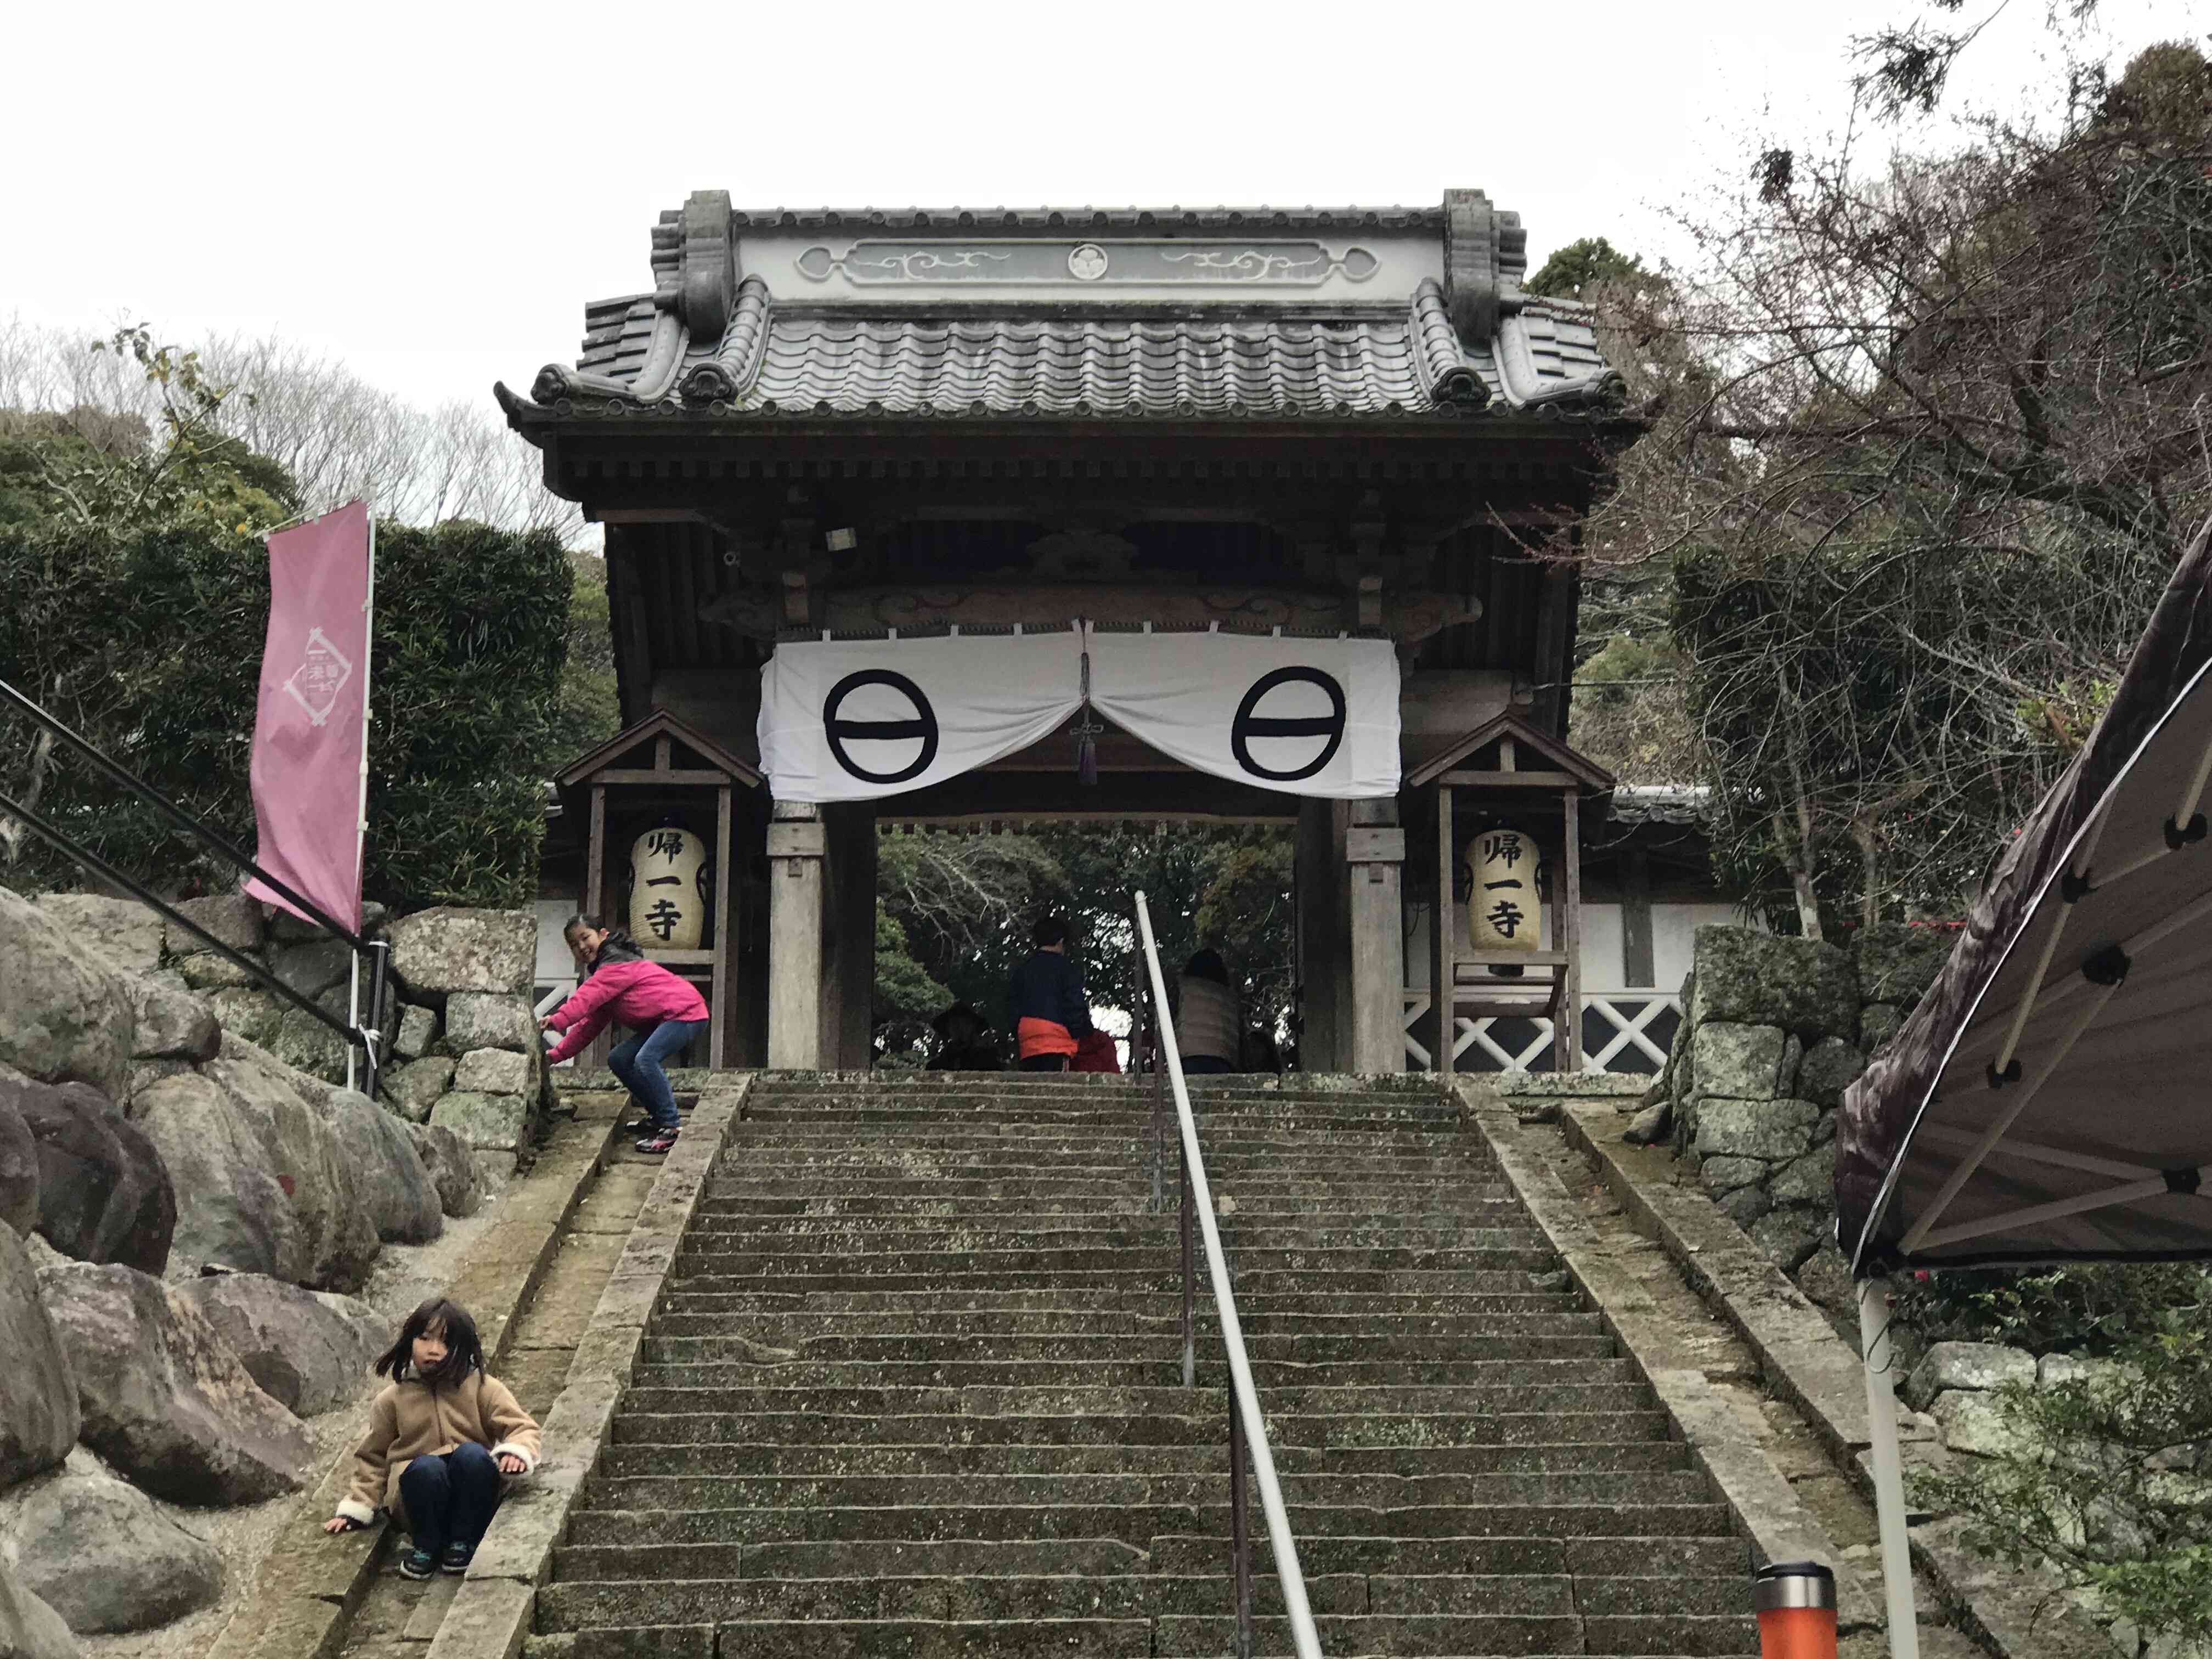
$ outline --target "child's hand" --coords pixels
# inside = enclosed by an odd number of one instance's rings
[[[354,1529],[356,1524],[343,1516],[334,1516],[323,1522],[322,1528],[326,1534],[335,1534]]]
[[[500,1455],[496,1463],[502,1473],[511,1475],[523,1474],[526,1467],[520,1457],[510,1453]]]
[[[538,1020],[538,1029],[542,1031],[552,1029],[552,1018],[550,1014]]]

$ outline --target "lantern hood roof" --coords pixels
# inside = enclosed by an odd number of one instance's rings
[[[1620,419],[1621,377],[1602,361],[1587,307],[1525,295],[1526,231],[1479,191],[1449,191],[1439,207],[1346,208],[736,210],[726,192],[702,191],[662,217],[652,234],[652,290],[587,305],[581,356],[541,370],[527,398],[495,389],[512,424],[529,436],[567,420],[630,415],[695,420],[1016,418],[1222,421],[1538,416]]]

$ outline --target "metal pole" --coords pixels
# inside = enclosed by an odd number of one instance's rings
[[[1244,1430],[1232,1386],[1229,1400],[1231,1468],[1231,1513],[1235,1591],[1237,1623],[1236,1659],[1253,1659],[1252,1589]]]
[[[348,1026],[357,1031],[362,1029],[360,1001],[360,953],[349,951]],[[359,1084],[356,1067],[357,1055],[354,1046],[348,1045],[346,1088],[350,1091],[357,1090]],[[374,1086],[372,1074],[370,1084]]]
[[[1860,1280],[1857,1290],[1878,1525],[1883,1566],[1891,1659],[1918,1659],[1917,1616],[1898,1434],[1893,1368],[1894,1348],[1888,1337],[1889,1311],[1884,1282],[1871,1279]]]
[[[368,748],[373,654],[374,597],[375,565],[374,514],[367,511],[367,578],[363,605],[364,623],[362,735],[357,789],[356,901],[358,919],[365,861],[366,801],[368,781]],[[362,1030],[361,982],[361,952],[357,947],[351,954],[349,962],[348,1024],[356,1030]],[[349,1046],[347,1060],[347,1086],[349,1091],[357,1087],[356,1052]],[[364,1056],[369,1090],[374,1089],[374,1060],[373,1052]]]
[[[1181,1153],[1179,1219],[1182,1271],[1182,1382],[1187,1389],[1194,1384],[1194,1273],[1193,1198],[1187,1153]]]

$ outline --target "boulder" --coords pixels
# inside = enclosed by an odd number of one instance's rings
[[[415,1005],[404,1005],[401,1010],[392,1052],[403,1060],[416,1060],[428,1054],[441,1035],[439,1018],[435,1010]]]
[[[1859,995],[1856,972],[1850,955],[1839,947],[1818,941],[1775,936],[1722,923],[1698,927],[1695,939],[1698,1020],[1777,1026],[1811,1042],[1831,1036],[1850,1040],[1857,1032]]]
[[[1861,1008],[1859,1046],[1869,1057],[1875,1054],[1894,1036],[1904,1023],[1905,1016],[1903,1009],[1893,1005],[1870,1003]]]
[[[456,1054],[479,1049],[506,1049],[526,1053],[537,1048],[537,1027],[528,1001],[521,996],[458,991],[448,997],[444,1024],[448,1045]]]
[[[1636,1114],[1622,1134],[1621,1140],[1631,1145],[1645,1146],[1655,1145],[1668,1139],[1672,1128],[1673,1101],[1663,1099]]]
[[[190,994],[149,975],[131,975],[125,981],[134,1012],[132,1057],[140,1060],[172,1058],[197,1063],[214,1057],[220,1048],[221,1026],[209,1005]]]
[[[386,1099],[387,1109],[395,1109],[408,1121],[420,1123],[427,1121],[436,1101],[451,1089],[457,1064],[452,1059],[429,1055],[414,1060],[383,1075],[380,1086]]]
[[[189,987],[195,991],[257,988],[258,982],[250,971],[211,951],[180,957],[176,964]]]
[[[1726,1193],[1745,1186],[1764,1182],[1770,1166],[1760,1158],[1723,1155],[1702,1158],[1699,1171],[1699,1182],[1708,1193],[1717,1194]]]
[[[1789,1092],[1784,1062],[1790,1039],[1779,1027],[1710,1020],[1694,1031],[1692,1046],[1693,1068],[1700,1093],[1742,1099],[1773,1099]]]
[[[40,1081],[84,1081],[112,1098],[127,1086],[133,1018],[122,975],[80,947],[40,908],[8,890],[0,889],[0,1060]]]
[[[270,965],[278,980],[303,996],[314,999],[334,988],[349,983],[353,960],[351,948],[342,940],[319,937],[311,941],[280,946],[270,954]]]
[[[1819,1146],[1781,1169],[1769,1184],[1769,1190],[1777,1201],[1806,1203],[1832,1206],[1836,1157],[1832,1141]]]
[[[1929,1408],[1940,1428],[1945,1446],[1951,1451],[1973,1456],[2002,1456],[2027,1450],[2029,1447],[2011,1424],[2002,1401],[1981,1391],[1960,1389],[1937,1394]]]
[[[474,1151],[514,1152],[520,1147],[528,1115],[529,1101],[520,1095],[493,1095],[455,1091],[444,1096],[433,1109],[430,1124],[453,1130]]]
[[[73,1264],[40,1272],[40,1291],[67,1355],[84,1419],[81,1437],[136,1485],[153,1495],[188,1504],[257,1503],[297,1489],[314,1445],[301,1424],[259,1387],[205,1318],[162,1281],[124,1267]]]
[[[455,992],[521,993],[529,986],[535,967],[537,924],[528,913],[439,907],[398,919],[389,928],[392,971],[410,991],[441,995]]]
[[[535,1092],[538,1079],[538,1055],[501,1049],[478,1049],[463,1054],[454,1074],[453,1086],[461,1091],[483,1093],[525,1095]],[[447,1042],[454,1042],[450,1026]]]
[[[250,1044],[226,1033],[222,1054],[198,1071],[160,1080],[133,1098],[134,1121],[160,1149],[176,1188],[178,1214],[175,1254],[188,1267],[207,1263],[322,1288],[351,1290],[363,1283],[380,1246],[375,1225],[348,1160],[324,1115],[302,1094],[319,1088]]]
[[[350,1298],[313,1292],[264,1275],[221,1273],[179,1286],[181,1295],[206,1319],[261,1389],[292,1413],[306,1418],[347,1403],[361,1392],[382,1341],[382,1322],[371,1308]]]
[[[1820,1114],[1818,1109],[1805,1102],[1791,1100],[1750,1101],[1708,1097],[1700,1103],[1694,1149],[1701,1157],[1728,1156],[1776,1160],[1796,1158],[1808,1150],[1810,1132]]]
[[[0,1080],[0,1109],[16,1115],[36,1144],[39,1165],[39,1231],[64,1255],[77,1261],[122,1263],[157,1274],[167,1266],[177,1218],[173,1188],[159,1148],[96,1091],[82,1083],[52,1085]]]
[[[319,925],[297,917],[280,908],[272,908],[268,918],[268,938],[279,944],[296,944],[321,940],[326,937]],[[375,901],[363,901],[360,922],[356,931],[364,938],[373,938],[388,918],[387,907]]]
[[[1997,1344],[1947,1341],[1934,1343],[1906,1378],[1902,1392],[1908,1403],[1918,1409],[1931,1409],[1930,1401],[1945,1391],[1991,1391],[2008,1382],[2033,1383],[2039,1376],[2036,1358],[2024,1351]]]
[[[333,1088],[318,1105],[355,1177],[356,1187],[382,1243],[426,1244],[442,1234],[443,1213],[436,1185],[418,1156],[404,1123],[357,1091]]]
[[[1868,1060],[1863,1052],[1838,1037],[1821,1040],[1808,1048],[1798,1068],[1795,1094],[1826,1109],[1839,1105],[1844,1091],[1864,1071]]]
[[[1745,1229],[1753,1242],[1785,1273],[1792,1273],[1818,1249],[1832,1223],[1820,1211],[1808,1206],[1778,1205]]]
[[[1798,1269],[1796,1277],[1799,1288],[1809,1299],[1833,1314],[1856,1316],[1856,1288],[1845,1258],[1832,1242],[1815,1251]]]
[[[181,902],[173,908],[217,941],[241,952],[257,952],[262,948],[264,935],[260,903],[241,894],[224,894]],[[171,951],[182,956],[208,949],[199,935],[179,927],[172,929],[168,943]]]
[[[1866,1000],[1911,1007],[1940,975],[1960,935],[1955,929],[1914,926],[1893,922],[1862,927],[1852,940],[1861,995]]]
[[[40,1163],[38,1145],[31,1132],[7,1097],[7,1085],[0,1082],[0,1230],[11,1231],[17,1237],[33,1232],[40,1217]]]
[[[7,1356],[0,1366],[0,1489],[59,1465],[78,1437],[82,1424],[75,1386],[58,1334],[44,1304],[31,1255],[14,1233],[0,1228],[0,1352]]]
[[[1728,1192],[1717,1200],[1717,1206],[1747,1231],[1774,1208],[1774,1199],[1764,1187],[1753,1184],[1741,1186]]]
[[[304,1010],[286,1002],[268,1039],[258,1044],[282,1065],[325,1081],[341,1082],[345,1079],[348,1056],[356,1050],[339,1032]],[[324,992],[316,1000],[319,1006],[343,1025],[348,1015],[349,991],[343,985]]]
[[[80,1650],[64,1619],[20,1581],[10,1569],[0,1563],[0,1654],[6,1659],[78,1659]]]
[[[6,1517],[0,1521],[0,1559],[74,1631],[84,1634],[127,1632],[162,1626],[215,1601],[222,1592],[222,1559],[214,1547],[180,1527],[134,1486],[114,1477],[82,1448],[71,1455],[66,1469],[5,1501]]]
[[[160,967],[167,923],[161,913],[140,901],[82,893],[43,894],[34,902],[78,946],[117,971],[149,973]]]
[[[437,1188],[441,1206],[447,1215],[456,1218],[471,1216],[482,1206],[483,1188],[475,1157],[468,1144],[451,1127],[438,1125],[414,1124],[408,1130],[418,1153]]]
[[[264,1047],[275,1033],[283,1015],[289,1005],[274,994],[257,988],[216,989],[205,999],[222,1031]]]

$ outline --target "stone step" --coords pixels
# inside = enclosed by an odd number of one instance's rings
[[[885,1475],[1066,1476],[1190,1475],[1225,1478],[1226,1449],[1209,1441],[1176,1445],[1138,1446],[995,1443],[616,1443],[604,1449],[596,1472],[605,1478],[666,1476],[790,1476],[843,1478]],[[1328,1448],[1278,1446],[1273,1452],[1279,1474],[1391,1474],[1408,1476],[1685,1471],[1691,1468],[1687,1447],[1666,1439],[1627,1442]]]
[[[1180,1249],[1180,1232],[1176,1222],[1162,1218],[1131,1219],[1091,1224],[1063,1218],[1060,1224],[1031,1229],[1002,1227],[996,1218],[977,1217],[967,1226],[914,1227],[905,1217],[875,1226],[851,1217],[764,1225],[756,1218],[738,1218],[724,1226],[721,1218],[708,1217],[693,1226],[686,1242],[698,1250],[868,1255],[953,1251],[969,1255],[1010,1250],[1108,1250],[1124,1253]],[[1218,1235],[1232,1266],[1256,1252],[1285,1251],[1500,1249],[1542,1250],[1546,1236],[1534,1227],[1387,1228],[1308,1224],[1286,1227],[1251,1223],[1241,1215],[1218,1220]]]
[[[1013,1285],[1026,1279],[1094,1272],[1133,1274],[1180,1270],[1180,1251],[1171,1243],[1096,1249],[983,1248],[972,1250],[911,1249],[864,1253],[854,1250],[729,1249],[708,1235],[692,1234],[678,1248],[676,1271],[769,1273],[778,1277],[866,1276],[959,1278]],[[1549,1250],[1538,1245],[1359,1246],[1337,1248],[1255,1248],[1238,1252],[1233,1267],[1240,1282],[1248,1276],[1291,1271],[1310,1283],[1348,1275],[1396,1272],[1541,1271],[1554,1262]]]
[[[1552,1655],[1565,1653],[1697,1656],[1755,1654],[1760,1650],[1755,1622],[1747,1616],[1726,1620],[1656,1616],[1644,1621],[1597,1619],[1512,1620],[1462,1613],[1346,1616],[1316,1614],[1316,1632],[1324,1652],[1370,1655]],[[1164,1615],[1157,1619],[1154,1654],[1164,1659],[1199,1659],[1235,1652],[1238,1626],[1233,1615]],[[1254,1620],[1255,1653],[1290,1652],[1292,1644],[1285,1620],[1273,1617]]]
[[[1161,1320],[1142,1329],[1102,1329],[1099,1325],[1022,1333],[984,1330],[981,1318],[942,1328],[906,1328],[872,1334],[808,1334],[783,1329],[773,1335],[750,1323],[746,1339],[699,1333],[730,1328],[726,1318],[670,1316],[655,1323],[668,1334],[647,1339],[644,1362],[654,1365],[757,1363],[756,1341],[783,1347],[799,1364],[912,1364],[945,1361],[1155,1362],[1180,1361],[1181,1340],[1176,1320]],[[1522,1360],[1546,1363],[1615,1360],[1612,1339],[1601,1334],[1559,1335],[1462,1329],[1446,1334],[1379,1330],[1371,1321],[1363,1330],[1276,1335],[1246,1327],[1247,1352],[1255,1363],[1382,1363],[1391,1358],[1479,1364]],[[1218,1334],[1200,1323],[1193,1333],[1200,1338]]]
[[[810,1412],[837,1416],[960,1415],[984,1418],[1049,1413],[1095,1418],[1202,1415],[1224,1409],[1218,1391],[1163,1383],[1153,1385],[950,1386],[866,1384],[779,1386],[771,1377],[775,1368],[750,1367],[767,1375],[750,1384],[692,1388],[633,1386],[623,1396],[622,1417]],[[1470,1416],[1549,1412],[1584,1413],[1633,1411],[1647,1407],[1652,1395],[1641,1381],[1499,1381],[1496,1382],[1390,1386],[1290,1386],[1270,1389],[1264,1407],[1270,1418],[1328,1413],[1358,1414],[1364,1418],[1463,1413]],[[1557,1368],[1570,1376],[1580,1368]]]
[[[1062,1197],[1025,1210],[1004,1207],[1022,1195],[1011,1194],[1006,1200],[957,1200],[929,1195],[853,1197],[841,1191],[807,1197],[783,1195],[765,1182],[760,1191],[702,1197],[696,1213],[702,1217],[912,1218],[915,1225],[936,1221],[955,1225],[984,1212],[1003,1224],[1070,1217],[1163,1218],[1172,1226],[1177,1219],[1172,1203],[1163,1212],[1151,1210],[1149,1192]],[[1505,1199],[1468,1199],[1435,1194],[1430,1207],[1357,1208],[1329,1199],[1273,1197],[1264,1203],[1245,1201],[1223,1189],[1215,1194],[1218,1206],[1224,1195],[1230,1196],[1237,1216],[1291,1224],[1311,1217],[1382,1225],[1437,1226],[1469,1221],[1477,1225],[1491,1216],[1509,1225],[1526,1216],[1522,1206]]]
[[[1223,1505],[1231,1483],[1224,1456],[1214,1471],[1159,1474],[1091,1473],[1030,1475],[946,1474],[712,1476],[654,1471],[628,1476],[601,1474],[590,1484],[590,1507],[610,1510],[882,1508],[890,1506],[994,1507],[1054,1505]],[[1713,1497],[1706,1478],[1692,1470],[1405,1475],[1365,1473],[1282,1473],[1281,1486],[1286,1504],[1303,1509],[1404,1510],[1464,1506],[1614,1504],[1626,1510],[1650,1505],[1709,1504]]]
[[[860,1271],[799,1272],[786,1261],[771,1274],[756,1260],[733,1255],[687,1256],[679,1253],[669,1275],[672,1286],[685,1291],[761,1291],[802,1297],[823,1293],[1014,1295],[1093,1291],[1130,1299],[1181,1295],[1181,1267],[1013,1274],[1003,1270],[981,1273]],[[1532,1291],[1547,1264],[1491,1268],[1339,1270],[1330,1282],[1334,1293],[1455,1299],[1489,1293]],[[1303,1271],[1237,1271],[1236,1283],[1240,1309],[1247,1295],[1262,1300],[1273,1295],[1291,1295],[1317,1281]]]
[[[811,1358],[851,1357],[889,1349],[824,1348],[823,1343],[868,1344],[888,1339],[932,1345],[904,1356],[919,1358],[952,1352],[933,1346],[945,1340],[1096,1338],[1103,1342],[1180,1337],[1180,1315],[1170,1303],[1157,1312],[1063,1310],[873,1312],[761,1310],[710,1305],[695,1313],[690,1304],[740,1301],[679,1291],[655,1321],[648,1347],[666,1340],[717,1337],[735,1331],[757,1342],[793,1349]],[[1309,1315],[1240,1310],[1240,1322],[1251,1352],[1260,1353],[1263,1342],[1297,1346],[1281,1358],[1333,1355],[1370,1358],[1391,1353],[1449,1354],[1499,1341],[1602,1342],[1605,1348],[1573,1350],[1612,1354],[1611,1340],[1595,1311],[1449,1316],[1380,1310],[1367,1314]],[[1220,1328],[1208,1310],[1194,1321],[1200,1343],[1218,1343]]]
[[[1154,1539],[1171,1534],[1211,1537],[1218,1547],[1230,1537],[1231,1511],[1226,1501],[1218,1504],[969,1504],[805,1509],[704,1508],[688,1502],[667,1510],[586,1509],[572,1516],[568,1541],[576,1546],[618,1544],[633,1547],[684,1543],[965,1539],[975,1540],[1112,1540],[1149,1551]],[[1341,1536],[1397,1540],[1487,1536],[1621,1539],[1632,1536],[1726,1537],[1733,1520],[1726,1505],[1718,1503],[1621,1505],[1593,1504],[1499,1504],[1476,1510],[1454,1504],[1395,1508],[1285,1505],[1303,1560],[1306,1540]]]
[[[961,1411],[860,1415],[830,1415],[792,1403],[734,1415],[726,1410],[648,1413],[628,1401],[611,1429],[612,1442],[629,1444],[854,1443],[1101,1446],[1179,1446],[1225,1443],[1226,1416],[1218,1409],[1202,1413],[974,1413]],[[1309,1449],[1520,1446],[1666,1439],[1671,1425],[1665,1413],[1654,1407],[1499,1409],[1348,1418],[1345,1411],[1294,1413],[1267,1406],[1270,1446],[1275,1449]]]
[[[1147,1659],[1152,1653],[1152,1623],[1146,1620],[1071,1619],[973,1623],[924,1620],[733,1621],[704,1628],[714,1645],[684,1653],[665,1646],[653,1650],[675,1659],[708,1659],[708,1654],[775,1656],[775,1659],[880,1659],[895,1655],[911,1659],[1060,1659],[1073,1653],[1098,1659]],[[617,1655],[579,1649],[574,1659],[617,1659]],[[626,1650],[618,1659],[632,1659]]]
[[[1181,1344],[1152,1343],[1150,1354],[1122,1348],[1122,1358],[971,1358],[835,1360],[806,1356],[763,1364],[714,1339],[684,1339],[672,1352],[651,1355],[631,1378],[634,1391],[690,1391],[880,1388],[898,1391],[944,1389],[1179,1389],[1182,1383]],[[1475,1389],[1614,1384],[1641,1387],[1628,1361],[1610,1357],[1607,1344],[1604,1357],[1577,1358],[1397,1358],[1362,1361],[1285,1359],[1251,1355],[1255,1382],[1267,1401],[1323,1385],[1352,1388],[1452,1387]],[[1228,1387],[1229,1372],[1218,1346],[1195,1355],[1194,1391]]]
[[[903,1318],[935,1315],[1046,1315],[1087,1319],[1111,1312],[1179,1320],[1180,1289],[1134,1294],[1115,1289],[995,1290],[987,1287],[951,1291],[782,1292],[761,1290],[724,1291],[679,1288],[670,1292],[670,1312],[734,1315],[775,1313],[834,1317],[874,1316]],[[1459,1293],[1361,1293],[1253,1294],[1249,1285],[1238,1285],[1237,1312],[1248,1333],[1260,1329],[1264,1322],[1389,1317],[1537,1317],[1571,1313],[1596,1320],[1577,1293],[1527,1289],[1528,1274],[1493,1275],[1513,1283],[1510,1287]],[[1202,1292],[1195,1301],[1200,1319],[1212,1329],[1212,1298]]]
[[[1492,1574],[1568,1574],[1577,1579],[1638,1578],[1658,1585],[1682,1579],[1732,1578],[1747,1595],[1753,1561],[1750,1544],[1737,1535],[1639,1533],[1627,1523],[1615,1533],[1585,1536],[1488,1534],[1472,1526],[1456,1534],[1419,1537],[1364,1534],[1297,1535],[1296,1542],[1301,1573],[1323,1576],[1348,1573],[1413,1577]],[[1210,1533],[1154,1537],[1147,1551],[1149,1571],[1170,1574],[1216,1571],[1222,1566],[1222,1540]],[[1255,1578],[1277,1577],[1272,1550],[1263,1528],[1255,1528],[1251,1545]]]
[[[810,1114],[802,1117],[746,1117],[732,1128],[732,1136],[752,1141],[798,1146],[826,1145],[904,1137],[936,1142],[984,1144],[995,1139],[1052,1139],[1071,1144],[1153,1145],[1149,1118],[1053,1119],[980,1109],[961,1113],[926,1114],[872,1109]],[[1223,1142],[1249,1140],[1291,1148],[1319,1143],[1434,1148],[1441,1142],[1463,1142],[1468,1156],[1488,1158],[1484,1143],[1464,1133],[1456,1123],[1371,1122],[1298,1110],[1263,1113],[1223,1112],[1206,1115],[1198,1123],[1201,1146],[1210,1150]],[[1161,1139],[1171,1149],[1180,1142],[1179,1130],[1172,1129]]]

